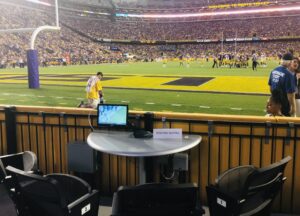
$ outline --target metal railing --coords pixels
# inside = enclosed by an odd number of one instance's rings
[[[288,155],[292,156],[293,160],[288,164],[285,174],[287,178],[281,193],[275,202],[274,211],[288,213],[300,213],[300,206],[296,203],[300,198],[299,189],[300,173],[296,171],[300,169],[300,151],[299,146],[300,140],[299,136],[300,119],[284,118],[274,119],[276,118],[226,117],[211,115],[196,115],[165,113],[154,113],[153,124],[154,128],[163,127],[162,116],[166,117],[166,125],[171,128],[182,128],[185,133],[202,135],[202,142],[196,147],[188,151],[189,159],[189,172],[185,173],[186,181],[198,183],[201,200],[205,203],[206,199],[205,186],[212,183],[219,174],[230,168],[241,165],[252,164],[258,167],[266,166]],[[96,126],[96,116],[95,111],[79,111],[75,109],[58,109],[26,108],[18,107],[9,111],[9,115],[14,115],[15,123],[7,121],[7,110],[0,110],[0,154],[13,153],[14,148],[18,152],[26,150],[34,151],[37,155],[40,169],[45,173],[58,172],[68,173],[67,164],[67,143],[74,141],[85,141],[91,129],[87,120],[89,116],[94,127]],[[133,185],[138,184],[138,163],[135,158],[123,157],[100,153],[99,164],[100,168],[94,176],[95,186],[104,194],[111,194],[121,185]],[[136,121],[136,116],[140,114],[142,125],[144,122],[144,112],[130,112],[129,121]],[[14,123],[16,137],[15,142],[5,134]],[[155,180],[159,181],[159,170],[155,175]]]

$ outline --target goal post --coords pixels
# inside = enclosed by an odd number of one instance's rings
[[[39,80],[39,66],[38,55],[38,51],[33,49],[29,49],[31,50],[27,50],[27,60],[28,80],[28,84],[29,88],[38,88],[40,87]]]
[[[31,49],[27,50],[27,60],[28,80],[28,84],[29,88],[31,88],[35,89],[40,87],[39,76],[39,68],[38,51],[35,49],[34,48],[35,40],[37,36],[41,31],[48,30],[60,30],[60,27],[46,26],[41,26],[34,31],[31,37],[30,44],[30,48]]]
[[[53,31],[60,30],[59,23],[58,4],[58,0],[55,0],[55,8],[56,22],[56,26],[41,26],[34,30],[31,37],[30,44],[30,48],[27,52],[27,60],[28,80],[28,84],[29,88],[31,88],[35,89],[40,87],[39,76],[39,66],[38,55],[38,51],[34,49],[34,46],[37,35],[42,31],[47,30]]]
[[[46,30],[51,31],[56,31],[60,30],[59,21],[58,4],[58,0],[55,0],[55,11],[56,25],[54,26],[45,25],[37,28],[28,28],[8,29],[4,29],[0,30],[0,34],[10,33],[27,32],[32,32],[32,35],[30,40],[29,49],[26,53],[27,57],[27,62],[28,80],[28,84],[29,88],[38,88],[40,87],[39,76],[39,68],[38,51],[35,49],[34,44],[35,46],[35,41],[39,33]],[[36,0],[35,3],[43,3],[42,1]]]

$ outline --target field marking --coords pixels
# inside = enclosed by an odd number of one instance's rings
[[[76,98],[76,100],[84,100],[84,98]]]
[[[44,96],[40,95],[36,97],[42,98],[46,97]]]
[[[244,109],[240,108],[230,108],[231,110],[235,110],[240,111]]]
[[[120,101],[123,103],[129,103],[131,101]]]
[[[187,92],[198,93],[228,94],[241,95],[269,96],[269,90],[266,90],[265,87],[261,87],[258,89],[253,89],[253,84],[246,92],[245,87],[240,87],[236,89],[232,89],[232,86],[245,86],[240,84],[240,82],[244,82],[245,78],[250,79],[257,79],[261,85],[257,86],[266,86],[267,78],[263,81],[261,76],[222,76],[216,75],[214,81],[209,81],[202,85],[196,87],[188,86],[173,86],[172,88],[169,86],[161,86],[175,76],[164,77],[168,80],[163,79],[163,80],[158,81],[152,82],[153,80],[156,75],[147,76],[152,80],[151,83],[154,83],[146,86],[142,83],[145,83],[145,75],[132,75],[120,75],[120,79],[121,77],[128,78],[130,82],[125,85],[123,79],[112,81],[114,80],[108,80],[104,82],[104,87],[108,89],[114,89],[137,90],[165,91]],[[60,82],[54,81],[42,83],[44,84],[42,85],[49,86],[78,87],[82,88],[85,84],[85,82],[78,82],[78,80],[74,80],[74,82],[65,80]],[[231,79],[232,85],[228,86],[228,84],[225,87],[224,80],[228,83],[228,79]],[[192,77],[191,75],[183,76],[178,76],[177,74],[176,78]],[[105,82],[113,82],[106,86]],[[12,82],[6,84],[21,84]],[[132,81],[129,76],[134,76]],[[216,88],[216,86],[224,86],[219,88]],[[249,82],[244,85],[246,85],[253,82]],[[58,77],[64,74],[57,75]],[[142,79],[140,84],[139,79]],[[206,76],[199,76],[200,78]],[[237,82],[238,85],[233,84]],[[218,84],[222,83],[222,85]]]
[[[171,106],[174,106],[179,107],[183,105],[181,104],[171,104]]]
[[[212,108],[209,106],[199,106],[199,108],[208,109]]]
[[[34,95],[27,94],[23,94],[11,93],[0,93],[5,96],[15,95],[21,97],[33,97]]]
[[[150,105],[154,105],[156,103],[151,102],[147,102],[144,104]]]
[[[58,99],[63,99],[65,97],[54,97]]]

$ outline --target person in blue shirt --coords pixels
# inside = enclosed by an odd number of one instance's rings
[[[278,89],[274,89],[271,93],[271,95],[268,101],[267,102],[266,109],[267,113],[266,116],[274,116],[272,117],[278,116],[282,116],[281,109],[282,111],[282,106],[283,102],[282,97],[282,92]]]
[[[285,53],[287,54],[283,55],[282,61],[280,66],[276,67],[271,73],[269,79],[268,85],[270,86],[270,92],[271,92],[276,89],[282,92],[283,98],[283,102],[282,106],[281,111],[284,116],[295,116],[296,108],[295,94],[297,89],[296,82],[295,74],[291,71],[288,69],[292,66],[291,65],[293,59],[293,55],[290,53]]]

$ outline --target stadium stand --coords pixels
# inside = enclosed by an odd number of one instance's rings
[[[78,26],[80,31],[94,38],[124,39],[127,40],[184,40],[209,39],[216,39],[221,40],[223,31],[224,38],[234,38],[237,32],[238,38],[253,37],[269,37],[273,38],[285,36],[300,36],[300,30],[296,28],[293,28],[293,24],[300,21],[300,16],[291,17],[271,17],[255,19],[223,20],[206,21],[183,23],[156,23],[134,22],[112,22],[108,20],[78,19],[67,18],[63,17],[63,22],[65,22],[72,26]]]
[[[36,44],[42,66],[52,65],[73,64],[89,64],[107,62],[121,62],[127,60],[127,54],[133,55],[135,60],[148,61],[153,61],[162,57],[162,53],[169,58],[174,58],[180,55],[189,56],[193,58],[204,58],[215,55],[223,51],[229,53],[235,52],[236,47],[232,40],[236,37],[245,40],[239,42],[236,51],[241,54],[251,56],[251,51],[255,50],[259,53],[264,53],[269,57],[276,57],[289,49],[299,50],[300,46],[298,42],[300,33],[300,29],[293,26],[300,21],[299,16],[292,15],[281,17],[274,17],[275,15],[248,19],[216,20],[193,22],[184,22],[162,23],[113,21],[107,17],[101,18],[85,16],[75,16],[81,6],[75,5],[76,9],[66,11],[63,6],[60,18],[61,22],[61,32],[44,32],[39,35]],[[46,13],[44,7],[34,7],[29,10],[28,6],[22,6],[11,3],[0,8],[0,29],[32,27],[36,27],[43,24],[54,25],[54,14]],[[29,45],[30,33],[11,33],[7,34],[0,34],[0,68],[20,66],[26,62],[26,51]],[[152,43],[156,41],[167,41],[171,40],[177,45],[157,46],[142,45],[146,43]],[[221,40],[225,41],[221,50]],[[223,3],[223,1],[216,1],[214,4]],[[186,41],[193,44],[181,44]],[[140,45],[128,45],[136,42]],[[203,43],[206,39],[210,43]],[[19,2],[17,0],[11,2]],[[31,19],[34,15],[35,19]]]

